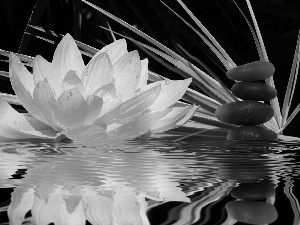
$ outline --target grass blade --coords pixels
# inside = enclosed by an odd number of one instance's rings
[[[226,68],[228,70],[234,67],[232,67],[232,66],[219,50],[203,35],[194,27],[179,15],[169,7],[169,6],[162,2],[167,8],[171,11],[179,18],[190,28],[197,34],[210,49],[217,57],[222,63]]]
[[[210,33],[202,24],[194,15],[181,0],[177,0],[177,1],[182,7],[189,15],[197,25],[215,46],[228,62],[228,63],[230,66],[230,68],[236,67],[235,63],[233,61],[226,52],[220,45],[216,40]]]
[[[290,116],[287,120],[283,127],[282,126],[281,131],[285,129],[285,128],[293,119],[297,114],[299,112],[300,108],[300,103],[299,103]]]
[[[251,17],[254,24],[255,30],[260,44],[259,44],[262,51],[263,57],[265,61],[268,61],[268,57],[266,51],[260,30],[251,5],[249,0],[246,0],[248,8],[250,12]],[[277,97],[274,97],[276,98],[270,101],[272,108],[273,108],[276,121],[277,124],[273,124],[278,128],[279,131],[279,127],[281,123],[282,117],[280,110],[279,102]],[[269,77],[271,78],[266,79],[266,83],[270,85],[275,88],[273,77]]]
[[[281,126],[283,127],[285,125],[287,118],[290,106],[291,106],[291,104],[294,92],[297,79],[299,66],[300,56],[300,31],[299,31],[297,43],[294,55],[291,71],[285,96],[282,111],[282,122]]]

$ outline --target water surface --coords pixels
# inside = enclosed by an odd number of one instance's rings
[[[165,224],[183,225],[188,224],[243,224],[238,221],[250,224],[300,224],[299,201],[300,196],[299,185],[299,152],[300,144],[296,142],[243,142],[226,140],[226,132],[222,130],[202,130],[191,128],[181,128],[157,136],[148,140],[141,140],[118,142],[90,143],[74,142],[17,142],[0,144],[0,224],[22,224],[152,224],[156,225]]]

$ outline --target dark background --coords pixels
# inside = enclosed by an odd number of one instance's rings
[[[75,39],[99,49],[112,41],[110,34],[98,26],[107,26],[106,17],[78,0],[0,0],[0,49],[21,53],[32,56],[39,54],[51,61],[56,46],[38,39],[33,35],[42,35],[58,43],[60,39],[47,34],[42,34],[31,29],[27,24],[37,25],[61,34],[70,33]],[[192,32],[189,28],[158,0],[118,0],[102,1],[90,1],[141,30],[170,48],[176,51],[176,43],[180,45],[203,62],[223,80],[225,84],[231,87],[233,83],[226,78],[224,68],[197,35]],[[280,103],[282,104],[290,72],[300,26],[300,0],[252,0],[251,2],[259,25],[270,61],[274,64],[276,70],[274,77]],[[232,58],[237,65],[259,60],[258,54],[249,28],[244,18],[232,0],[187,0],[186,4],[219,42]],[[129,43],[129,50],[139,49],[141,58],[150,58],[150,69],[164,76],[174,79],[180,79],[179,75],[162,66],[133,44]],[[109,23],[114,31],[130,36],[147,44],[147,42],[108,18]],[[163,1],[188,21],[194,24],[177,2],[172,0]],[[298,115],[285,131],[286,135],[299,135],[298,126],[300,120]],[[4,92],[13,93],[8,81],[0,80],[0,91]],[[291,110],[300,102],[299,87],[298,83]],[[237,2],[243,12],[250,18],[245,1],[241,0]],[[3,61],[8,58],[2,57],[0,67],[1,71],[8,71],[8,63]],[[24,35],[25,29],[28,34]]]

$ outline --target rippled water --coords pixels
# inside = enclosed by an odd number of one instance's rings
[[[300,143],[276,142],[226,142],[226,134],[223,130],[202,131],[195,135],[187,136],[200,130],[189,128],[180,128],[175,131],[163,134],[149,140],[140,140],[123,142],[91,143],[55,142],[0,143],[0,224],[8,224],[8,216],[11,224],[90,224],[152,224],[156,225],[163,224],[185,225],[190,224],[237,224],[241,221],[253,224],[300,224],[299,189],[299,149]]]

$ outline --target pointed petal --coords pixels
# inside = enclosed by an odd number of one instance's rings
[[[95,122],[95,124],[100,125],[106,125],[122,120],[131,118],[143,112],[148,109],[149,106],[152,105],[158,96],[160,92],[160,85],[157,85],[151,89],[142,93],[141,93],[135,97],[127,101],[122,103],[104,115],[98,118]]]
[[[117,124],[112,124],[107,127],[107,134],[109,139],[133,139],[138,137],[148,132],[154,124],[155,122],[156,121],[165,116],[169,111],[162,111],[158,112],[150,113],[146,115],[140,115],[130,120],[123,123],[118,126],[115,125]]]
[[[93,58],[96,57],[97,57],[97,55],[102,53],[105,52],[107,53],[113,65],[116,62],[124,55],[128,52],[127,49],[127,44],[125,39],[119,39],[108,45],[104,47],[98,52],[97,52]]]
[[[18,78],[19,80],[23,85],[23,86],[26,90],[28,92],[32,95],[34,88],[33,76],[32,75],[23,64],[15,54],[11,53],[10,56],[9,60],[10,62],[10,77],[13,78]],[[16,89],[16,93],[17,95],[17,91]]]
[[[149,77],[148,72],[148,59],[143,59],[145,60],[141,60],[141,76],[138,86],[138,88],[141,88],[147,85],[148,77]]]
[[[83,85],[81,80],[76,74],[73,70],[69,70],[64,78],[62,82],[62,91],[65,92],[71,89],[76,88],[77,88],[83,96],[85,94],[84,91]]]
[[[89,125],[93,123],[99,116],[103,105],[103,100],[102,98],[95,95],[89,95],[86,101],[88,106],[88,110],[85,122],[85,125]]]
[[[70,128],[62,131],[61,134],[65,135],[68,138],[75,141],[89,141],[94,140],[92,141],[101,140],[105,140],[107,139],[106,130],[103,128],[99,126],[93,125],[85,125],[85,126]]]
[[[59,131],[63,128],[61,124],[57,121],[56,117],[58,110],[57,105],[56,107],[56,102],[54,94],[48,82],[47,78],[46,77],[44,81],[40,81],[35,88],[33,94],[33,98],[34,100],[36,105],[47,121],[47,125],[48,123],[54,130]]]
[[[58,112],[56,116],[56,118],[63,127],[66,128],[82,126],[85,124],[85,120],[88,113],[88,105],[78,89],[77,88],[73,88],[73,89],[67,91],[62,94],[57,100],[56,104],[58,108]]]
[[[10,68],[9,70],[11,82],[13,88],[17,96],[21,102],[24,108],[32,115],[36,118],[44,122],[46,122],[45,118],[43,116],[35,104],[32,97],[33,95],[34,85],[33,76],[25,67],[22,63],[17,56],[12,53],[11,53],[9,58],[10,64]]]
[[[25,115],[18,112],[14,109],[4,100],[0,99],[0,135],[0,139],[18,139],[41,138],[55,138],[56,132],[48,126],[44,124],[36,119],[32,117],[25,116]]]
[[[61,86],[61,79],[57,79],[56,75],[56,71],[53,66],[52,63],[49,62],[41,56],[39,56],[39,55],[35,57],[33,65],[33,77],[35,85],[36,86],[40,81],[44,81],[44,80],[46,77],[54,94],[55,98],[56,98],[62,93]]]
[[[156,111],[164,109],[174,104],[183,96],[192,80],[190,77],[189,79],[173,81],[162,81],[156,82],[146,86],[145,88],[152,87],[152,85],[154,85],[161,84],[162,86],[160,94],[153,104],[151,105],[149,109],[153,111]]]
[[[155,121],[154,125],[150,128],[153,133],[163,132],[168,130],[173,129],[179,126],[181,126],[185,123],[191,118],[198,107],[194,106],[188,106],[185,104],[174,104],[177,106],[171,107],[170,106],[171,111],[165,116],[159,120]]]
[[[140,80],[141,72],[141,65],[139,55],[137,51],[133,51],[133,52],[128,53],[122,57],[115,63],[114,68],[114,73],[116,92],[117,96],[120,97],[124,101],[131,97],[136,90],[138,86]]]
[[[56,80],[62,80],[69,70],[72,70],[76,72],[77,76],[81,77],[84,71],[85,67],[81,54],[74,40],[70,34],[66,34],[60,42],[57,47],[54,54],[52,62],[53,66],[56,70],[55,77]]]
[[[103,99],[103,106],[101,111],[101,115],[105,114],[108,111],[113,108],[120,102],[119,99],[118,100],[116,96],[115,85],[112,83],[110,83],[94,91],[93,95],[95,95]]]
[[[93,93],[96,90],[108,84],[113,82],[113,67],[111,62],[107,53],[104,52],[99,54],[90,61],[85,70],[84,75],[82,78],[83,81],[86,94],[89,95]]]

